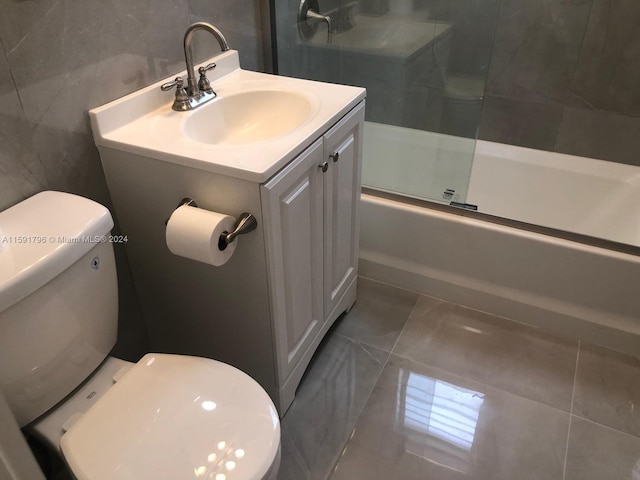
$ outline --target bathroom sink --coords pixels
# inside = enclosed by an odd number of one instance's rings
[[[191,113],[185,120],[183,128],[186,135],[195,141],[212,144],[249,144],[279,137],[292,131],[311,118],[314,113],[312,102],[302,93],[283,90],[252,90],[238,93],[218,98]]]
[[[238,51],[228,50],[206,61],[203,65],[216,64],[207,74],[216,97],[187,111],[174,111],[172,107],[176,90],[163,91],[160,86],[175,79],[176,74],[89,112],[95,141],[103,156],[116,155],[121,159],[124,151],[136,158],[141,156],[258,183],[265,182],[317,139],[365,97],[365,90],[357,87],[331,84],[256,72],[240,69]],[[183,71],[177,74],[184,79],[187,73]]]

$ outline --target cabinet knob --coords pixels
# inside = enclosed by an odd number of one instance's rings
[[[332,162],[338,162],[339,158],[339,152],[337,151],[330,154],[330,158],[334,161]]]
[[[319,167],[323,173],[327,172],[329,165],[330,164],[326,161],[319,165]]]

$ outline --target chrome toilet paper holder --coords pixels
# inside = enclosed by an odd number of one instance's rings
[[[249,233],[257,228],[257,220],[251,213],[243,212],[237,219],[232,232],[224,232],[219,236],[218,247],[220,251],[224,251],[232,241],[233,242],[238,235]],[[183,198],[176,208],[176,209],[182,206],[190,206],[195,208],[199,208],[195,201],[190,198]],[[164,225],[168,224],[169,219],[167,219]]]

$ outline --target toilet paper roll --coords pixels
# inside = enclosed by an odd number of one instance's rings
[[[237,239],[228,245],[226,249],[221,251],[218,246],[220,236],[225,232],[233,231],[236,220],[231,216],[190,206],[184,205],[176,209],[169,219],[166,228],[166,243],[169,249],[173,254],[216,266],[224,265],[234,253],[237,243]]]

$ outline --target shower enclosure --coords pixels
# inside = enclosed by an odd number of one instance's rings
[[[635,2],[572,2],[525,0],[340,0],[272,0],[276,63],[279,74],[367,87],[363,185],[377,190],[442,204],[451,204],[519,222],[579,234],[579,240],[599,239],[640,247],[640,141],[640,66],[633,59],[640,55],[640,37],[635,26],[640,18],[640,5]]]
[[[454,23],[445,20],[445,12],[438,12],[428,6],[409,1],[377,2],[330,0],[311,1],[303,0],[276,0],[277,61],[279,73],[311,79],[363,86],[367,88],[367,102],[365,136],[365,157],[370,159],[363,167],[363,184],[381,190],[444,203],[465,203],[471,168],[479,114],[489,49],[484,52],[485,61],[475,60],[468,71],[456,71],[450,60],[457,49]],[[326,22],[305,18],[304,11],[309,8],[331,20],[331,32],[329,36]],[[493,25],[488,25],[485,33],[489,44],[493,31]],[[474,49],[478,49],[480,42],[474,39]]]

